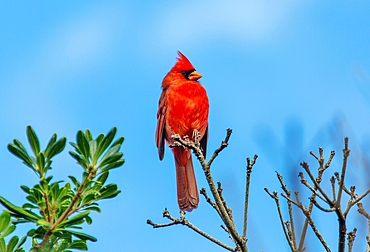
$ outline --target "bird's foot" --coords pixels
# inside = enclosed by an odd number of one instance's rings
[[[199,131],[195,129],[194,131],[193,129],[192,136],[193,140],[194,138],[194,142],[196,145],[200,143],[199,142],[201,139],[201,135]]]

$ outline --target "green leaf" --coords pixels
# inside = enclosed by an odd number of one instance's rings
[[[99,207],[95,206],[88,206],[90,207],[86,207],[85,210],[95,211],[99,213],[101,213],[101,211]]]
[[[27,238],[27,236],[23,236],[25,237],[22,237],[15,248],[16,249],[20,249],[20,250],[20,251],[24,251],[25,250],[21,250],[21,248],[21,247],[25,242]]]
[[[92,218],[91,220],[90,216],[86,216],[85,218],[85,222],[86,221],[88,225],[92,224]]]
[[[29,211],[23,209],[14,205],[2,197],[0,195],[0,203],[11,212],[11,215],[16,215],[17,217],[21,217],[27,220],[34,222],[41,218],[41,217]]]
[[[93,159],[94,164],[95,164],[97,160],[95,160],[95,156],[97,149],[97,142],[94,140],[90,140],[89,143],[90,149],[89,147],[90,151],[90,157],[94,158]]]
[[[45,175],[46,171],[44,170],[45,166],[45,160],[44,156],[42,152],[39,152],[37,155],[37,159],[36,159],[38,170],[41,176]]]
[[[20,147],[14,144],[8,144],[8,150],[14,155],[23,160],[26,165],[33,169],[34,169],[33,162],[32,160],[26,151]]]
[[[5,237],[12,233],[16,228],[16,227],[15,225],[11,225],[4,231],[5,232],[1,234],[0,237]]]
[[[78,154],[82,154],[81,151],[76,143],[70,142],[69,143],[73,148],[74,146],[74,148]]]
[[[37,136],[35,132],[32,128],[31,126],[27,126],[27,134],[28,140],[33,151],[35,156],[37,156],[39,154],[40,150],[40,144]]]
[[[86,137],[89,142],[92,140],[93,140],[92,135],[89,129],[86,129],[85,134]]]
[[[102,173],[114,168],[117,168],[123,165],[125,161],[124,159],[121,159],[117,161],[101,168],[101,171]]]
[[[109,175],[109,171],[107,171],[103,173],[97,178],[97,183],[98,181],[101,185],[105,185],[104,184],[106,181]]]
[[[37,222],[37,225],[47,227],[45,228],[49,228],[51,225],[49,222],[43,219],[39,219]]]
[[[64,221],[57,226],[59,227],[65,227],[69,226],[83,223],[83,219],[91,212],[87,210],[88,211],[84,211],[77,215]],[[82,223],[81,221],[82,219]]]
[[[22,205],[22,208],[27,209],[27,208],[32,209],[38,208],[38,207],[34,205],[29,203],[26,203]]]
[[[79,187],[80,186],[80,182],[73,176],[69,175],[71,176],[68,176],[72,182],[75,186],[75,187]]]
[[[70,151],[69,153],[73,158],[77,160],[77,163],[81,165],[82,167],[86,169],[88,168],[88,164],[86,160],[84,159],[86,158],[84,158],[78,154],[74,152]]]
[[[72,249],[77,249],[83,251],[87,251],[88,249],[86,242],[87,241],[80,240],[76,240],[78,241],[73,241],[68,247]]]
[[[7,248],[7,252],[13,252],[13,251],[17,244],[19,239],[17,236],[13,236],[8,243]]]
[[[0,238],[0,251],[6,251],[6,244],[4,239],[2,238]]]
[[[112,142],[116,133],[117,130],[116,127],[113,127],[107,134],[101,142],[98,147],[98,149],[96,153],[96,160],[100,157]]]
[[[32,237],[36,234],[36,230],[34,229],[32,229],[28,231],[27,234],[28,237]]]
[[[104,199],[113,198],[117,196],[120,192],[121,191],[117,190],[118,188],[116,184],[110,184],[106,186],[102,188],[103,189],[99,192],[98,199]]]
[[[78,232],[71,230],[64,230],[67,232],[75,236],[80,239],[85,240],[89,240],[93,242],[96,242],[97,240],[96,238],[90,235],[84,233]]]
[[[99,136],[95,139],[97,143],[98,147],[99,146],[101,142],[104,138],[104,134],[99,134]]]
[[[123,155],[123,153],[119,152],[117,153],[113,153],[109,155],[104,156],[104,157],[100,163],[99,162],[99,167],[103,167],[104,166],[115,162],[121,159]]]
[[[45,157],[49,157],[49,155],[51,148],[54,144],[56,141],[57,137],[58,136],[54,133],[48,143],[46,149],[45,147],[44,155],[45,153]]]
[[[3,211],[0,216],[0,233],[4,232],[7,227],[8,227],[10,223],[11,217],[10,213],[7,211]]]
[[[112,147],[117,145],[121,145],[123,143],[124,139],[124,137],[120,136],[122,137],[120,137],[110,146]]]
[[[22,185],[20,186],[23,191],[28,194],[30,193],[30,188],[24,185]]]
[[[86,137],[82,131],[80,129],[77,134],[77,144],[82,153],[86,160],[89,160],[89,156],[90,150],[88,141]]]
[[[49,152],[47,158],[50,159],[56,155],[63,151],[66,145],[66,138],[64,137],[60,139],[51,147],[50,152],[50,154]]]

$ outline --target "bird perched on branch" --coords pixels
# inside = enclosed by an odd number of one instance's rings
[[[158,149],[159,159],[162,160],[164,156],[164,142],[170,145],[175,141],[170,137],[174,134],[179,134],[182,138],[186,137],[190,140],[195,142],[199,141],[204,157],[206,153],[208,133],[208,123],[209,103],[206,91],[198,81],[202,76],[195,69],[188,59],[180,52],[178,52],[177,62],[167,74],[162,81],[162,92],[159,101],[159,106],[157,114],[156,143]],[[181,211],[191,211],[197,207],[199,202],[199,195],[195,177],[191,154],[191,150],[183,147],[172,147],[172,151],[174,155],[176,170],[177,194],[178,204]]]

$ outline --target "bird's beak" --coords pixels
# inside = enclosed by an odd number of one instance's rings
[[[189,80],[196,81],[202,77],[202,76],[199,72],[195,71],[193,71],[193,73],[192,71],[188,77]]]

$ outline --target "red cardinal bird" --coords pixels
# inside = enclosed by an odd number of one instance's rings
[[[188,59],[180,52],[178,52],[177,62],[164,78],[162,82],[162,92],[159,101],[159,108],[157,114],[156,143],[158,149],[159,159],[162,160],[164,156],[164,140],[168,144],[173,144],[174,140],[170,137],[174,134],[178,134],[182,137],[187,136],[191,141],[199,140],[204,156],[206,152],[208,133],[208,121],[209,103],[205,88],[197,81],[202,77],[195,69]],[[191,150],[183,147],[173,147],[172,151],[174,155],[176,170],[177,192],[178,204],[181,211],[191,211],[197,207],[199,202],[199,196],[194,171],[191,154]]]

